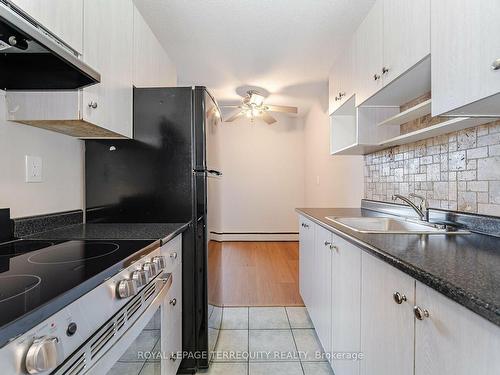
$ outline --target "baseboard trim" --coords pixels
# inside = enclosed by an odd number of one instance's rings
[[[209,239],[215,241],[219,242],[236,241],[253,241],[257,242],[262,241],[298,241],[298,233],[292,232],[284,232],[262,233],[228,233],[210,232]]]

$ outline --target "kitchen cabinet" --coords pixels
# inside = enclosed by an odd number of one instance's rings
[[[313,279],[313,285],[314,293],[313,304],[314,308],[311,317],[316,329],[317,334],[325,352],[330,354],[331,350],[331,321],[332,295],[331,290],[332,282],[332,261],[331,263],[333,240],[332,233],[328,230],[318,225],[315,225],[315,255],[313,271],[316,275]]]
[[[331,114],[350,99],[354,94],[354,66],[355,40],[353,39],[348,43],[347,47],[331,69],[329,77],[329,114]]]
[[[331,353],[346,353],[344,352],[357,353],[360,351],[360,339],[361,267],[361,250],[337,235],[333,235],[332,268],[331,307]],[[331,364],[335,374],[346,375],[359,375],[359,361],[337,358],[333,358]]]
[[[423,312],[427,311],[429,316],[416,314],[423,320],[416,319],[415,326],[415,375],[467,375],[472,374],[491,375],[498,374],[500,367],[500,328],[432,289],[417,281],[416,286],[416,294],[417,306]]]
[[[383,0],[383,59],[382,76],[384,86],[400,76],[430,53],[430,4],[431,0]]]
[[[300,215],[299,224],[299,287],[301,296],[306,306],[310,306],[313,299],[313,294],[314,290],[310,282],[314,279],[310,276],[311,272],[315,272],[313,268],[314,252],[314,225],[311,221]]]
[[[382,261],[367,253],[362,253],[361,292],[362,296],[361,311],[361,351],[364,355],[360,373],[364,375],[389,375],[412,374],[414,362],[414,348],[413,334],[414,330],[413,307],[415,303],[414,286],[414,279]]]
[[[83,89],[83,120],[126,137],[132,138],[132,112],[133,94],[132,90],[133,58],[133,18],[134,6],[131,0],[108,0],[104,2],[99,0],[84,0],[84,47],[83,60],[101,73],[101,83]]]
[[[34,0],[11,0],[11,2],[29,15],[80,54],[83,52],[83,0],[52,0],[48,1]]]
[[[432,90],[433,94],[432,112],[433,116],[444,114],[456,116],[500,116],[500,45],[499,41],[500,29],[500,2],[496,0],[441,0],[432,2],[431,7]]]
[[[176,85],[176,71],[167,54],[137,8],[134,6],[134,24],[133,47],[134,52],[133,63],[133,85],[136,87],[167,87]]]
[[[359,105],[383,87],[382,79],[383,55],[383,0],[376,1],[366,17],[357,30],[355,36],[355,59],[356,99],[356,105]]]
[[[386,86],[401,76],[411,68],[429,55],[430,51],[430,0],[377,0],[365,19],[355,33],[355,46],[356,105],[381,105],[378,100],[366,101]],[[421,95],[423,90],[420,86],[425,79],[418,77],[412,78],[402,85],[408,87],[398,87],[393,90],[398,94],[386,94],[380,99],[384,105],[392,105],[399,106],[405,102]],[[411,93],[413,85],[415,89],[414,97]],[[428,74],[428,70],[422,69],[423,74]]]

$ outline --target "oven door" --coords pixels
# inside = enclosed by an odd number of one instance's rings
[[[162,323],[168,319],[168,297],[172,284],[172,273],[157,276],[155,280],[142,289],[139,294],[134,297],[112,318],[91,336],[87,342],[68,358],[62,366],[56,370],[54,374],[85,374],[92,375],[119,374],[136,375],[143,374],[170,375],[170,356],[174,356],[178,353],[167,353],[168,348],[162,348],[162,337],[166,336],[164,330],[167,325]]]

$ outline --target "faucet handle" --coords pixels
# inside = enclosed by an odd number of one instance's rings
[[[420,199],[420,201],[419,205],[421,209],[427,209],[428,207],[428,202],[426,197],[414,193],[410,193],[409,196],[411,198],[415,198]]]

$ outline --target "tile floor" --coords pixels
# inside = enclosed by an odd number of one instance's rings
[[[333,373],[327,361],[321,357],[323,350],[305,307],[232,307],[230,308],[216,308],[212,310],[210,320],[213,328],[221,327],[211,367],[203,373],[211,375],[265,375],[270,374],[277,375],[281,374],[294,375],[329,375]]]

